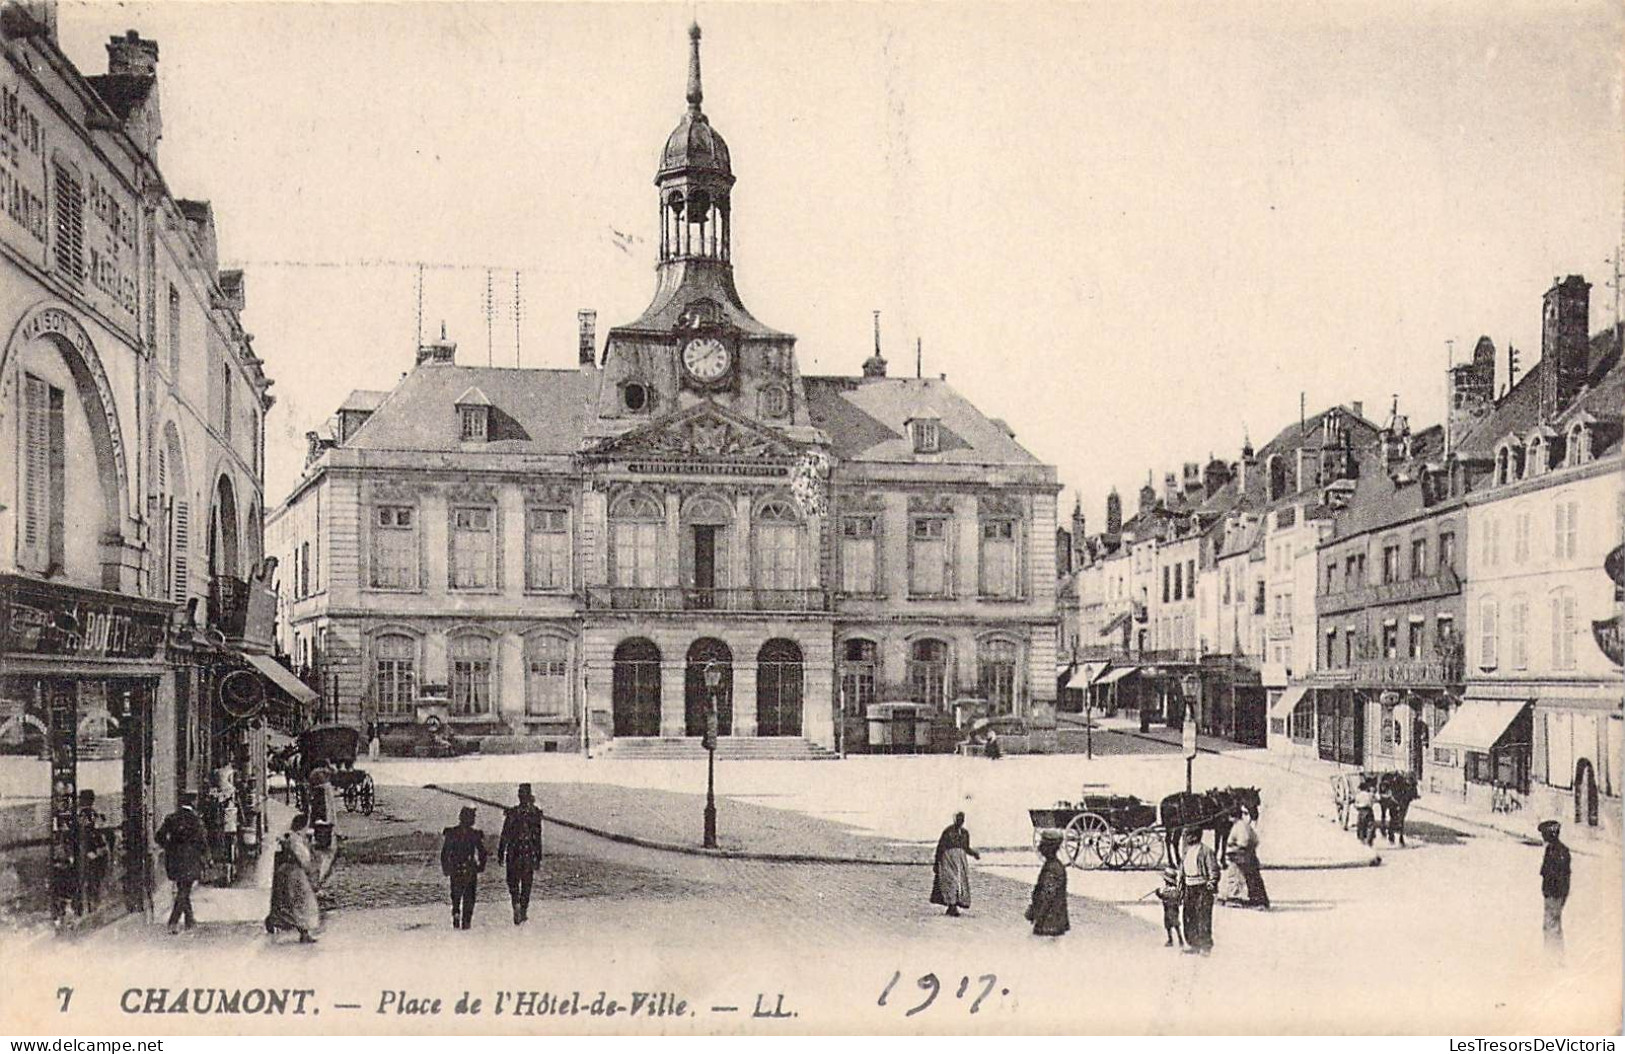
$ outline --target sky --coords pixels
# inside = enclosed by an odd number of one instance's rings
[[[174,195],[213,201],[223,265],[245,270],[250,330],[278,400],[267,420],[267,501],[284,498],[302,470],[306,432],[322,425],[352,388],[388,389],[411,365],[419,332],[418,263],[423,264],[422,334],[448,329],[463,363],[573,368],[577,309],[597,310],[600,330],[636,318],[654,291],[657,154],[684,109],[688,21],[702,23],[705,111],[733,152],[734,270],[745,305],[767,325],[796,334],[803,374],[857,374],[871,349],[875,309],[892,372],[912,374],[918,338],[926,376],[941,374],[1060,474],[1063,519],[1077,494],[1097,530],[1109,488],[1126,494],[1188,461],[1237,457],[1245,435],[1260,445],[1307,410],[1358,400],[1380,425],[1395,395],[1415,426],[1441,419],[1450,343],[1459,362],[1483,333],[1501,349],[1517,344],[1525,370],[1539,357],[1541,296],[1559,274],[1591,280],[1593,330],[1614,322],[1613,262],[1625,228],[1620,5],[1599,2],[894,4],[61,3],[60,42],[86,74],[104,71],[106,38],[131,27],[160,42],[161,165]]]

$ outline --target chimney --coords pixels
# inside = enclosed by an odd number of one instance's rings
[[[1149,472],[1147,482],[1140,489],[1138,496],[1139,500],[1138,509],[1142,512],[1148,511],[1154,506],[1156,499],[1156,492],[1151,480]]]
[[[1589,293],[1591,286],[1581,276],[1571,275],[1561,281],[1554,280],[1554,285],[1544,296],[1540,396],[1541,420],[1552,421],[1566,409],[1586,382],[1589,345]]]
[[[1352,401],[1351,408],[1353,415],[1357,418],[1363,418],[1363,401]]]
[[[578,310],[578,357],[580,367],[591,368],[596,365],[596,311],[589,309]]]
[[[1179,478],[1174,472],[1165,473],[1164,482],[1164,503],[1171,508],[1177,501],[1180,495]]]
[[[116,76],[127,75],[155,77],[159,53],[158,44],[154,41],[143,39],[135,29],[129,29],[123,37],[113,36],[107,45],[108,57],[108,74]]]
[[[440,339],[420,346],[417,352],[416,366],[455,366],[456,343],[447,339],[445,323],[442,323]]]
[[[1114,487],[1109,493],[1106,500],[1106,533],[1110,535],[1121,534],[1122,522],[1121,498]]]
[[[1203,491],[1202,468],[1199,462],[1185,462],[1182,468],[1182,486],[1184,494],[1187,498],[1200,495]]]

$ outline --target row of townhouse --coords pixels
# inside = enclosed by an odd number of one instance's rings
[[[258,833],[257,779],[265,729],[259,709],[272,694],[244,652],[269,652],[271,593],[251,587],[259,566],[264,421],[270,384],[241,324],[243,276],[217,268],[214,221],[208,203],[172,198],[159,167],[158,45],[133,31],[110,39],[106,75],[84,76],[58,47],[53,4],[0,5],[0,334],[0,590],[0,917],[86,923],[150,906],[156,872],[152,832],[184,793],[202,790],[208,770],[229,759],[245,774],[244,819]],[[231,715],[217,705],[218,685],[239,671],[240,703]],[[85,851],[91,824],[113,849],[109,863],[94,863]]]
[[[1572,275],[1554,283],[1543,299],[1542,357],[1496,398],[1496,347],[1487,336],[1450,374],[1450,407],[1444,423],[1414,431],[1396,406],[1381,428],[1363,419],[1359,406],[1332,409],[1289,428],[1258,453],[1213,468],[1234,478],[1194,502],[1182,494],[1143,494],[1141,514],[1096,536],[1084,533],[1081,512],[1058,537],[1063,705],[1111,704],[1124,697],[1166,718],[1197,702],[1204,732],[1343,764],[1409,771],[1426,790],[1490,807],[1524,807],[1617,832],[1619,823],[1621,699],[1620,607],[1625,494],[1621,479],[1620,330],[1589,333],[1589,285]],[[1158,554],[1183,538],[1198,537],[1198,654],[1171,668],[1153,648],[1168,595],[1123,573],[1144,543],[1141,523],[1181,516],[1182,531],[1155,541]],[[1124,686],[1160,680],[1155,689],[1136,695]],[[1128,602],[1113,608],[1121,580]]]

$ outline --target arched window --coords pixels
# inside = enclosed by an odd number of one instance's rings
[[[1565,454],[1567,465],[1572,467],[1588,462],[1591,458],[1591,430],[1585,421],[1577,421],[1568,428]]]
[[[645,638],[632,638],[622,642],[616,647],[613,658],[612,707],[614,735],[648,737],[660,735],[661,711],[661,654],[657,646]]]
[[[978,651],[978,679],[983,693],[988,701],[990,714],[1009,714],[1014,712],[1015,705],[1019,649],[1016,643],[1006,640],[994,639],[981,642]]]
[[[569,717],[572,713],[572,682],[569,640],[547,634],[530,637],[527,642],[526,713],[532,716],[556,718]]]
[[[385,633],[374,639],[374,698],[379,715],[408,715],[412,713],[416,698],[417,672],[417,641],[403,633]]]
[[[803,673],[803,654],[796,642],[779,638],[767,641],[759,651],[757,663],[757,734],[764,737],[785,736],[798,736],[802,734]]]
[[[908,679],[914,701],[941,709],[946,705],[948,654],[946,642],[934,639],[922,639],[911,644],[908,674]]]
[[[488,715],[492,713],[496,684],[493,667],[494,648],[490,638],[474,634],[465,634],[453,638],[450,647],[450,709],[453,714],[464,716]]]
[[[690,607],[715,607],[716,597],[712,590],[728,588],[731,578],[729,574],[732,526],[732,511],[726,501],[717,496],[701,495],[690,500],[682,509],[680,536],[680,564],[683,587],[697,592],[689,594]]]
[[[611,564],[612,584],[623,587],[654,588],[660,585],[658,561],[659,539],[665,516],[658,502],[648,494],[634,493],[624,496],[615,503],[610,512],[612,541]]]
[[[1531,439],[1527,448],[1525,471],[1525,477],[1532,477],[1540,475],[1545,471],[1548,453],[1546,439],[1538,434]]]
[[[788,501],[773,500],[763,504],[757,514],[755,527],[756,571],[756,584],[758,588],[770,590],[792,590],[799,587],[799,552],[800,528],[799,519]]]
[[[841,702],[844,712],[861,716],[867,712],[867,707],[876,701],[876,692],[879,669],[878,647],[874,641],[863,639],[849,639],[842,644],[840,672]]]

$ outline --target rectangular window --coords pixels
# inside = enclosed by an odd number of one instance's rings
[[[1013,519],[985,520],[981,525],[981,552],[980,556],[981,594],[990,597],[1011,598],[1017,595],[1017,568],[1016,523]]]
[[[1511,666],[1520,671],[1528,668],[1528,601],[1521,595],[1512,600],[1509,610],[1509,646]]]
[[[418,570],[418,544],[414,506],[381,505],[376,507],[372,542],[371,587],[383,589],[415,589],[419,587]]]
[[[415,660],[416,656],[416,643],[411,638],[398,635],[378,637],[375,647],[375,697],[381,714],[410,714],[415,704],[416,692]]]
[[[1328,563],[1325,568],[1325,572],[1323,588],[1323,593],[1328,595],[1335,592],[1335,587],[1337,567],[1337,563],[1335,560]]]
[[[878,650],[874,642],[863,640],[849,640],[843,645],[841,672],[841,705],[844,713],[862,716],[867,713],[867,707],[876,701]]]
[[[1186,587],[1185,594],[1187,599],[1195,600],[1196,596],[1196,570],[1195,559],[1187,560],[1185,577]]]
[[[1261,579],[1256,581],[1256,589],[1253,612],[1254,616],[1263,616],[1266,611],[1266,589],[1265,582]]]
[[[614,584],[622,587],[653,588],[659,585],[659,570],[657,564],[658,540],[662,525],[655,522],[616,522],[613,527]]]
[[[769,590],[793,590],[799,587],[799,563],[798,556],[800,527],[792,523],[759,522],[754,526],[757,546],[757,587]]]
[[[230,444],[232,440],[234,411],[233,400],[233,379],[230,361],[221,361],[221,418],[218,424],[225,443]]]
[[[1450,570],[1454,572],[1456,561],[1456,540],[1454,532],[1444,532],[1439,537],[1439,546],[1438,561],[1440,571]]]
[[[1485,567],[1490,568],[1496,567],[1499,562],[1499,519],[1489,518],[1484,525],[1482,548],[1482,560]]]
[[[912,422],[913,428],[914,444],[916,452],[936,452],[939,448],[939,427],[937,421],[925,419],[917,419]]]
[[[527,509],[526,560],[526,588],[532,590],[558,590],[568,588],[570,581],[570,559],[571,553],[568,511],[560,509],[533,509]]]
[[[528,648],[526,694],[526,713],[532,716],[562,718],[571,715],[571,682],[568,657],[568,642],[559,638],[543,637],[532,640]]]
[[[1228,605],[1232,602],[1231,597],[1231,579],[1230,570],[1226,569],[1223,573],[1222,578],[1222,604]]]
[[[1400,581],[1400,548],[1397,542],[1385,546],[1383,550],[1382,579],[1384,585]]]
[[[1410,562],[1410,577],[1415,578],[1422,578],[1429,574],[1427,555],[1427,538],[1414,538],[1411,543]]]
[[[842,591],[850,594],[869,595],[877,592],[877,569],[876,565],[877,545],[875,516],[843,517],[841,531],[841,559]]]
[[[1355,626],[1345,626],[1343,633],[1343,664],[1345,668],[1351,667],[1355,657],[1355,648],[1357,632]]]
[[[478,407],[465,407],[460,408],[460,438],[464,441],[484,441],[487,437],[487,408],[482,406]]]
[[[1425,622],[1419,619],[1412,619],[1408,625],[1407,655],[1410,660],[1421,660],[1424,656]]]
[[[25,435],[22,528],[22,552],[28,565],[35,570],[61,569],[65,556],[65,471],[64,392],[32,374],[25,374]]]
[[[1336,667],[1336,646],[1337,630],[1330,629],[1325,632],[1325,662],[1326,668],[1331,669]]]
[[[451,515],[450,589],[491,589],[494,582],[494,513],[490,508],[452,508]]]
[[[1398,656],[1398,644],[1399,636],[1397,622],[1389,621],[1382,626],[1382,645],[1384,658],[1395,660]]]
[[[64,165],[56,164],[55,169],[55,262],[58,273],[75,284],[82,283],[86,275],[86,254],[84,213],[85,199],[83,187],[78,178]]]
[[[1165,565],[1162,569],[1162,601],[1167,604],[1171,599],[1171,568]]]
[[[947,545],[947,519],[935,517],[916,517],[911,521],[910,544],[910,594],[916,596],[943,596],[948,591]]]
[[[181,371],[181,343],[182,339],[181,322],[181,303],[179,291],[173,284],[168,284],[168,310],[166,335],[167,339],[168,367],[172,379],[178,379]]]
[[[1578,503],[1571,499],[1559,501],[1555,508],[1554,556],[1559,560],[1571,560],[1577,557],[1578,549]]]
[[[461,637],[452,641],[450,699],[450,709],[453,714],[464,716],[484,715],[491,712],[492,698],[492,643],[483,637]]]
[[[1494,669],[1498,664],[1498,607],[1494,598],[1487,598],[1480,603],[1480,666],[1486,669]]]
[[[1577,626],[1577,612],[1575,596],[1571,590],[1564,588],[1553,594],[1550,601],[1550,612],[1552,632],[1552,661],[1555,668],[1561,670],[1570,670],[1576,667],[1575,641]]]

